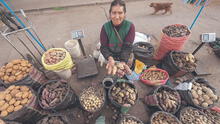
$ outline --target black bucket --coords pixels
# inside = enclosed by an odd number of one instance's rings
[[[54,81],[50,81],[41,86],[39,90],[38,91],[38,101],[41,108],[45,110],[53,111],[57,111],[62,110],[74,105],[76,102],[77,98],[74,91],[67,82],[59,80],[53,80]],[[65,84],[67,86],[67,90],[66,93],[61,102],[52,107],[47,107],[42,104],[41,99],[43,89],[49,84],[55,83],[59,82],[57,81],[61,81],[60,82]]]

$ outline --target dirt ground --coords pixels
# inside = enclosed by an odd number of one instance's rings
[[[48,49],[52,44],[56,47],[63,47],[64,42],[71,39],[71,31],[74,30],[83,29],[86,37],[82,39],[87,55],[91,54],[96,45],[99,41],[99,35],[102,24],[107,21],[103,9],[104,8],[108,11],[110,5],[95,5],[93,6],[88,6],[68,8],[64,8],[57,10],[52,9],[44,11],[38,11],[27,13],[27,15],[34,25],[38,34]],[[149,3],[157,1],[160,2],[164,2],[164,0],[146,0],[148,1],[127,2],[127,19],[132,21],[135,25],[136,31],[145,33],[153,36],[151,42],[155,46],[155,50],[159,43],[162,28],[168,25],[180,23],[190,26],[194,19],[200,8],[189,5],[183,4],[182,1],[168,0],[173,2],[173,15],[168,14],[164,15],[159,14],[155,15],[150,15],[153,11],[153,9],[149,7]],[[219,25],[220,13],[220,0],[212,0],[209,5],[205,7],[198,20],[191,31],[191,35],[183,50],[187,52],[193,52],[200,43],[199,36],[201,33],[210,32],[215,32],[220,38],[220,29]],[[209,46],[206,45],[197,52],[196,56],[199,61],[199,68],[207,73],[211,73],[211,75],[205,77],[217,90],[220,96],[220,76],[220,69],[219,65],[220,59],[216,57]],[[88,124],[93,124],[95,119],[100,115],[105,115],[108,121],[107,124],[116,124],[111,118],[113,114],[119,112],[110,105],[108,100],[105,107],[102,111],[92,115],[83,111],[79,107],[71,108],[61,113],[67,115],[71,122],[78,124],[85,124],[88,119],[83,117],[91,116],[90,117]],[[106,75],[105,68],[101,67],[97,63],[99,74],[96,76],[83,79],[77,79],[76,73],[74,73],[69,82],[71,86],[76,92],[78,94],[86,87],[91,86],[92,83],[100,83]],[[19,54],[1,37],[1,45],[0,47],[1,51],[0,64],[2,64],[13,59],[18,58]],[[146,123],[149,121],[149,110],[139,99],[138,102],[130,109],[128,113],[137,117]],[[153,89],[153,87],[149,87],[138,81],[134,83],[138,90],[139,98],[142,98]],[[16,36],[23,38],[29,46],[33,49],[23,34],[19,34],[10,38],[22,53],[27,53],[23,46],[16,41]],[[39,58],[41,57],[33,50]],[[220,106],[218,103],[217,106]],[[80,60],[74,59],[78,61]]]

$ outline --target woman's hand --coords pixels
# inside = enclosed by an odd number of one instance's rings
[[[108,59],[108,64],[107,62],[106,68],[108,72],[109,75],[113,73],[114,71],[115,62],[114,58],[110,56]]]

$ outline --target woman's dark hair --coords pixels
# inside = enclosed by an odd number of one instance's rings
[[[109,11],[110,14],[112,10],[112,7],[118,5],[123,6],[123,9],[126,14],[126,6],[124,1],[122,0],[115,0],[111,3]]]

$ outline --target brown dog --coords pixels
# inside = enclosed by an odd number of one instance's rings
[[[156,14],[158,11],[165,10],[165,12],[161,14],[166,14],[169,10],[170,14],[172,14],[171,5],[174,3],[151,3],[150,6],[151,7],[155,8],[154,9],[154,13],[152,13],[152,15]]]

